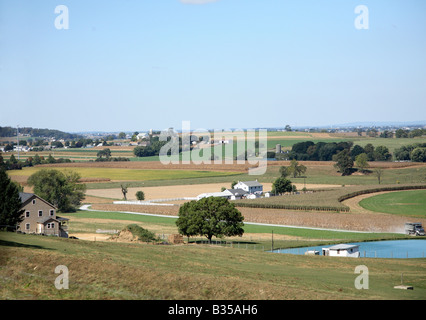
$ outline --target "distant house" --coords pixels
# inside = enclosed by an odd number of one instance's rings
[[[137,139],[140,140],[144,139],[148,139],[149,137],[148,133],[140,133],[137,135]]]
[[[250,194],[261,193],[259,194],[263,193],[263,185],[261,184],[256,180],[257,181],[244,181],[246,182],[240,181],[234,185],[233,189],[241,189],[249,193]]]
[[[67,225],[67,221],[70,219],[62,218],[56,215],[57,208],[37,195],[32,193],[23,193],[19,193],[21,199],[24,219],[18,226],[18,230],[24,233],[28,233],[48,235],[53,235],[68,238]]]
[[[346,257],[356,257],[356,258],[360,257],[359,246],[359,245],[338,244],[338,245],[333,246],[326,248],[322,248],[323,255],[325,256]]]

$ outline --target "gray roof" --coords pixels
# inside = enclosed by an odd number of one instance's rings
[[[50,216],[46,216],[48,217],[41,217],[41,218],[37,220],[37,222],[45,224],[43,223],[45,223],[50,220],[55,220],[53,221],[59,222],[59,220],[54,218]]]
[[[22,205],[34,196],[56,209],[57,209],[54,205],[48,202],[42,198],[33,193],[29,193],[21,192],[19,194],[21,201]]]
[[[238,189],[239,188],[235,189],[227,189],[226,191],[230,192],[231,193],[235,196],[241,196],[247,194],[248,194],[248,192],[242,189]]]
[[[241,183],[243,183],[248,186],[251,187],[258,186],[262,186],[262,184],[261,184],[257,181],[241,181]]]
[[[332,246],[327,249],[332,250],[347,250],[347,249],[359,247],[359,245],[355,245],[341,244],[337,244],[339,245]]]
[[[35,194],[32,193],[28,193],[20,192],[19,195],[21,199],[22,204],[23,203],[30,199],[31,197],[35,195]]]

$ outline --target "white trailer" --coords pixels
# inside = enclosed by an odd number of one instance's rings
[[[322,252],[324,256],[347,257],[353,257],[357,258],[360,257],[359,246],[359,245],[338,244],[334,246],[326,248],[322,248]]]

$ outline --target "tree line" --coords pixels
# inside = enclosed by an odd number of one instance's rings
[[[399,148],[395,149],[394,154],[395,160],[402,161],[424,162],[426,162],[426,143],[417,143],[409,145],[403,146]]]
[[[19,160],[12,154],[9,159],[5,161],[0,151],[0,167],[6,170],[20,170],[24,167],[30,167],[41,164],[65,163],[70,163],[71,161],[70,159],[58,158],[54,158],[50,153],[48,157],[40,156],[37,153],[34,157],[30,156],[23,161]]]
[[[29,127],[23,127],[19,129],[19,133],[28,135],[34,137],[42,137],[60,139],[77,139],[81,137],[81,135],[68,133],[59,130],[45,129],[41,129]],[[17,132],[17,128],[11,127],[10,126],[6,127],[0,127],[0,137],[11,137],[16,136]]]
[[[311,141],[307,141],[303,142],[300,142],[293,145],[291,150],[288,154],[288,158],[291,160],[308,161],[336,161],[339,153],[345,150],[354,161],[359,154],[366,153],[368,161],[391,161],[392,155],[386,146],[379,146],[375,147],[370,143],[362,147],[358,145],[353,146],[353,142],[349,141],[341,142],[319,142],[315,143]]]

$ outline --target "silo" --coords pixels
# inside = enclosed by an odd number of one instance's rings
[[[281,144],[276,144],[276,153],[281,153]]]

